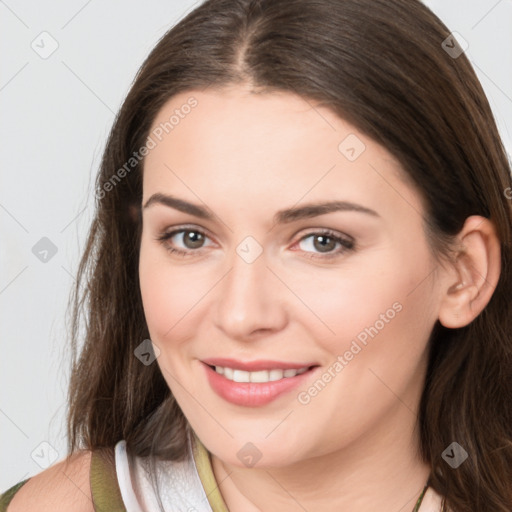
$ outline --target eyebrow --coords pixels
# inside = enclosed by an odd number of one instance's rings
[[[289,208],[278,211],[273,218],[274,223],[280,224],[293,222],[299,220],[318,216],[339,211],[352,211],[367,214],[376,217],[380,217],[376,211],[358,204],[346,201],[328,201],[330,202],[313,203],[309,203],[302,206]],[[159,204],[176,209],[184,213],[190,214],[199,218],[209,220],[213,220],[214,216],[208,209],[200,205],[191,203],[173,196],[160,193],[154,193],[146,202],[143,208],[146,209],[152,205]]]

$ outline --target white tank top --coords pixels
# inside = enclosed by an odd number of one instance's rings
[[[188,438],[188,457],[183,461],[156,461],[155,466],[159,488],[160,496],[165,512],[212,512],[197,470],[192,451],[192,439]],[[125,440],[120,440],[115,447],[115,458],[116,472],[122,498],[127,512],[162,512],[158,502],[149,471],[149,461],[147,457],[140,457],[132,456],[127,453]]]
[[[208,500],[197,470],[192,450],[192,442],[189,436],[187,446],[187,458],[183,461],[156,461],[156,475],[159,484],[160,496],[165,512],[213,512]],[[127,512],[162,512],[157,500],[156,493],[149,475],[149,469],[148,458],[134,457],[127,454],[125,440],[120,440],[115,447],[115,458],[116,472],[122,498]],[[429,487],[422,501],[420,512],[437,512],[441,510],[441,498],[433,489]]]

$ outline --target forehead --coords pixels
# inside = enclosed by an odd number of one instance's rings
[[[149,132],[155,144],[144,160],[144,201],[155,192],[181,193],[183,197],[196,200],[202,195],[226,197],[236,206],[248,209],[258,198],[292,205],[300,200],[337,199],[366,199],[366,203],[379,202],[384,209],[396,206],[397,198],[402,197],[402,202],[419,205],[417,195],[401,178],[403,172],[399,164],[388,151],[327,108],[319,106],[310,100],[285,92],[256,94],[240,86],[220,90],[188,91],[174,96],[160,110]]]

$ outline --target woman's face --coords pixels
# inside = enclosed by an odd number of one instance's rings
[[[419,194],[400,178],[400,166],[387,151],[328,110],[289,93],[253,94],[240,86],[219,91],[192,91],[175,96],[162,108],[153,125],[144,168],[143,191],[143,229],[140,253],[140,284],[146,318],[152,340],[160,352],[156,362],[188,420],[207,448],[222,460],[238,466],[253,465],[283,466],[364,443],[370,449],[377,440],[411,431],[423,385],[429,334],[438,316],[440,296],[435,263],[426,241],[422,223],[423,210]]]

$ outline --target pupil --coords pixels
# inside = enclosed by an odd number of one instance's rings
[[[326,236],[321,235],[316,237],[316,240],[320,240],[321,241],[320,245],[316,248],[324,252],[328,252],[328,249],[333,249],[332,244],[333,240],[330,238]],[[331,244],[323,244],[327,241],[331,241]]]
[[[186,240],[191,243],[193,248],[195,248],[200,247],[200,246],[202,242],[202,236],[199,232],[188,231],[187,233]]]

